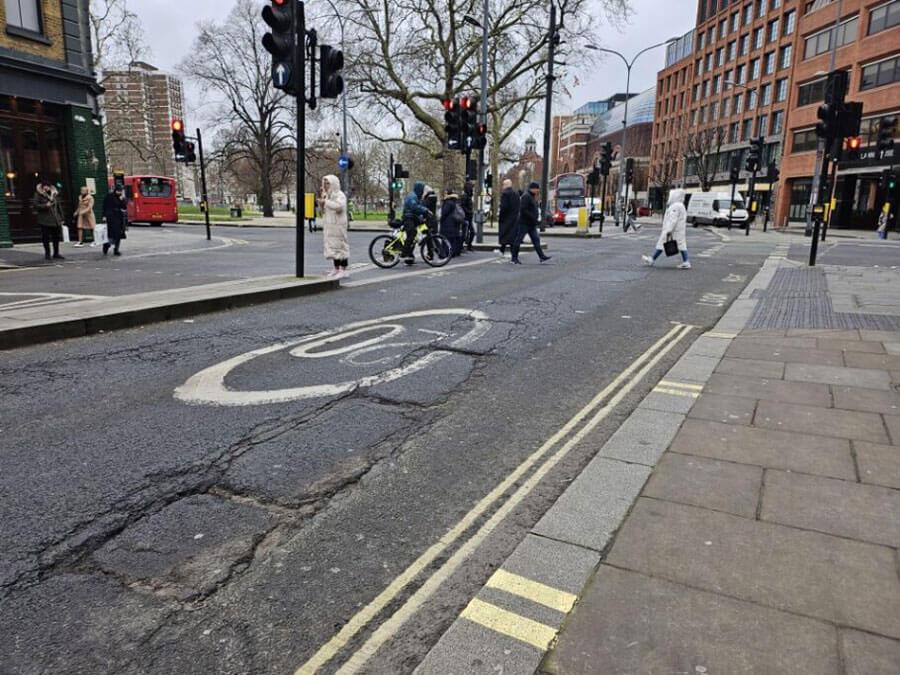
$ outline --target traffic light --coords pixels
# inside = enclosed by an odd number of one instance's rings
[[[321,65],[320,80],[320,94],[321,98],[338,98],[343,91],[344,87],[344,82],[340,72],[344,66],[344,59],[343,52],[328,45],[320,45],[320,61]]]
[[[832,104],[822,104],[817,111],[817,116],[820,121],[817,124],[815,129],[817,136],[826,140],[832,140],[837,136],[836,119],[836,106]]]
[[[186,146],[185,129],[183,120],[177,118],[172,120],[171,124],[174,154],[175,154],[176,161],[182,161],[186,154]]]
[[[184,161],[189,164],[197,162],[197,158],[195,150],[195,145],[192,141],[185,142],[185,154]]]
[[[897,177],[892,169],[884,169],[879,182],[879,190],[884,193],[886,199],[890,199],[897,186]]]
[[[634,176],[634,162],[633,158],[626,158],[625,173],[625,180],[627,184],[632,184]]]
[[[462,97],[459,102],[460,108],[460,118],[461,136],[464,142],[462,144],[464,148],[470,148],[474,147],[474,142],[477,135],[478,125],[477,121],[476,100],[471,97]]]
[[[396,190],[402,190],[403,186],[403,179],[409,177],[409,171],[404,169],[401,163],[395,163],[393,167],[393,172],[391,178],[391,189]]]
[[[613,147],[611,142],[606,142],[601,147],[601,151],[599,165],[600,174],[604,176],[608,176],[611,167]]]
[[[740,175],[740,159],[739,154],[733,154],[731,158],[729,175],[731,184],[735,184],[739,181]]]
[[[848,88],[849,80],[849,72],[845,70],[835,70],[828,74],[826,81],[824,96],[824,103],[833,105],[837,110],[844,102]]]
[[[897,123],[897,117],[886,117],[880,119],[878,124],[877,141],[877,150],[880,157],[883,157],[886,152],[894,147],[894,142],[893,138]]]
[[[600,170],[599,166],[594,166],[590,172],[587,177],[587,183],[592,186],[596,186],[599,185]]]
[[[767,179],[769,183],[774,183],[778,181],[780,175],[780,171],[774,161],[770,161],[767,167]]]
[[[745,168],[747,171],[752,173],[758,171],[761,163],[764,141],[763,136],[750,140],[749,152],[745,164]]]
[[[263,21],[272,29],[262,37],[262,46],[272,55],[272,73],[273,83],[276,88],[290,91],[292,87],[292,73],[294,61],[295,40],[294,29],[294,0],[271,0],[271,4],[264,7],[262,11]]]
[[[485,177],[485,188],[489,191],[492,187],[493,180],[492,173],[488,172]]]
[[[847,152],[846,159],[851,160],[859,159],[859,154],[862,144],[862,138],[859,136],[850,136],[845,139],[845,148]]]
[[[476,132],[472,147],[475,149],[484,149],[487,144],[487,124],[481,123],[476,125]]]
[[[443,101],[443,106],[445,110],[445,131],[447,138],[447,145],[448,149],[455,150],[460,149],[461,145],[460,140],[461,131],[460,108],[460,103],[459,99],[447,99]]]

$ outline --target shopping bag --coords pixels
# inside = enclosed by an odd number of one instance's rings
[[[69,243],[71,239],[70,238],[70,232],[68,226],[65,224],[61,224],[61,241],[65,243]]]
[[[677,255],[679,252],[677,241],[676,242],[672,236],[673,235],[669,235],[664,243],[664,250],[665,254],[669,257]]]
[[[94,230],[94,239],[95,243],[104,244],[109,242],[108,238],[108,234],[107,225],[104,223],[97,223]]]

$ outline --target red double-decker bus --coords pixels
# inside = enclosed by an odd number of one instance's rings
[[[166,223],[176,223],[178,220],[176,190],[176,182],[174,178],[157,176],[124,176],[125,192],[128,202],[128,220],[133,223],[145,223],[159,225]],[[113,188],[114,179],[110,178],[108,187]]]

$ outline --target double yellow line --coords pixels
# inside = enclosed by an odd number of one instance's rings
[[[488,512],[528,472],[537,467],[515,492],[504,500],[485,523],[467,540],[385,621],[379,625],[359,649],[355,651],[337,672],[342,675],[357,673],[386,642],[395,637],[401,628],[480,545],[503,520],[566,455],[585,438],[694,327],[676,323],[673,328],[636,359],[586,405],[484,497],[451,529],[412,563],[366,606],[355,615],[297,671],[294,675],[311,675],[330,661],[418,576],[451,547],[474,523]],[[571,436],[552,455],[546,456],[567,437]]]

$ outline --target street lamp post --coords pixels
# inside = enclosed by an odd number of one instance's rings
[[[616,205],[616,220],[618,224],[620,213],[618,206],[624,179],[624,164],[626,156],[627,127],[628,105],[630,94],[630,80],[631,70],[638,57],[649,50],[666,45],[677,40],[676,36],[662,42],[647,47],[638,52],[630,61],[622,54],[617,51],[592,45],[585,45],[587,49],[613,54],[621,58],[626,67],[626,86],[623,116],[623,130],[619,163],[619,176],[614,204]]]

